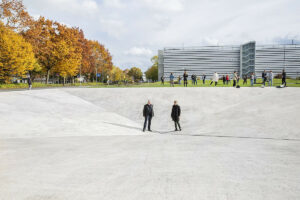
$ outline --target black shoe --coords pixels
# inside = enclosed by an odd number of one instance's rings
[[[182,131],[181,127],[180,130],[181,131]]]
[[[147,131],[152,132],[152,130],[150,129]]]
[[[175,129],[175,131],[178,131],[178,129]]]
[[[145,132],[145,129],[143,129],[143,132]]]

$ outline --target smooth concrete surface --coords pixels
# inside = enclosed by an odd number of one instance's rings
[[[17,200],[103,199],[114,200],[126,199],[131,200],[150,199],[191,200],[220,200],[253,200],[280,200],[284,199],[298,200],[300,196],[300,90],[296,88],[277,89],[273,88],[136,88],[106,89],[68,88],[60,89],[2,92],[0,94],[0,199]],[[142,133],[142,108],[149,98],[154,104],[153,132]],[[174,132],[173,123],[170,118],[172,103],[176,99],[182,107],[181,123],[183,128],[183,132]]]

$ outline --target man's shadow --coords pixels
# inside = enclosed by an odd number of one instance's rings
[[[142,128],[140,128],[132,126],[125,125],[121,124],[108,122],[104,122],[104,123],[109,124],[114,126],[118,126],[124,128],[136,130],[142,131]],[[162,131],[152,130],[153,133],[164,134],[166,134],[171,133],[176,131]]]

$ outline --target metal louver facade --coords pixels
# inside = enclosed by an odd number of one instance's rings
[[[240,74],[245,75],[250,75],[250,73],[254,72],[258,75],[264,70],[268,71],[272,70],[275,75],[282,72],[285,67],[288,76],[294,78],[300,76],[300,45],[273,45],[257,46],[255,42],[250,42],[240,46],[209,46],[199,47],[177,48],[167,48],[159,51],[159,77],[164,76],[167,80],[171,73],[173,73],[175,77],[182,76],[185,69],[189,75],[195,74],[199,76],[205,73],[208,77],[212,76],[214,72],[218,72],[220,76],[227,74],[232,75],[235,70]]]

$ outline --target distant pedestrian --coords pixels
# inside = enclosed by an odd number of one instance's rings
[[[204,74],[202,75],[203,85],[205,85],[206,75]]]
[[[30,77],[29,75],[27,80],[28,84],[28,90],[31,90],[32,88],[32,82]]]
[[[255,85],[257,81],[257,77],[255,73],[254,74],[254,83]]]
[[[238,85],[240,80],[240,76],[237,76],[237,85]]]
[[[269,86],[273,86],[273,80],[274,76],[273,78],[273,73],[271,70],[269,73],[269,78],[268,76],[269,80]]]
[[[152,131],[151,128],[151,121],[154,116],[154,113],[153,106],[150,101],[149,99],[148,102],[145,106],[144,104],[143,115],[145,119],[144,124],[143,131],[144,133],[147,125],[148,122],[148,131],[152,132],[150,131]]]
[[[217,72],[215,72],[213,76],[213,81],[215,84],[215,86],[217,86],[219,78],[219,76]]]
[[[238,72],[234,71],[233,78],[233,87],[236,87],[237,81],[238,75],[237,77],[237,73]]]
[[[179,76],[178,79],[178,84],[181,85],[181,76]]]
[[[164,77],[162,75],[161,80],[161,84],[164,85]]]
[[[226,84],[228,85],[230,80],[229,76],[230,75],[226,74]]]
[[[247,77],[248,79],[247,75],[244,75],[243,81],[243,85],[245,85],[246,84],[247,86]]]
[[[174,77],[173,73],[171,73],[169,79],[170,77],[170,86],[174,87]]]
[[[191,75],[192,84],[195,85],[194,74]]]
[[[186,71],[185,70],[183,75],[184,81],[184,87],[187,87],[188,83],[188,75]]]
[[[267,76],[266,71],[265,69],[262,73],[262,82],[264,83],[262,83],[265,87],[266,80],[267,82]]]
[[[227,84],[226,83],[226,78],[224,74],[222,78],[223,82],[223,85]]]
[[[182,130],[179,122],[180,121],[181,109],[179,105],[178,105],[176,100],[175,99],[174,104],[172,108],[171,117],[175,124],[175,132],[176,130],[177,132],[179,127],[180,132]],[[177,127],[178,125],[178,128]]]
[[[254,82],[255,78],[254,80],[255,77],[253,72],[250,77],[251,86],[255,85],[254,84]]]
[[[287,84],[286,81],[286,73],[284,69],[283,68],[282,75],[282,84],[285,88]]]

